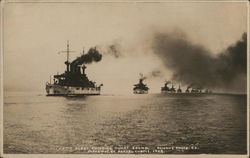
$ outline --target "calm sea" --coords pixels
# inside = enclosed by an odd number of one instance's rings
[[[4,97],[4,153],[31,153],[35,154],[44,153],[48,154],[59,153],[63,154],[68,153],[78,153],[91,154],[95,153],[138,154],[185,154],[189,153],[196,154],[206,153],[213,154],[246,154],[247,150],[247,99],[246,95],[217,95],[213,94],[209,95],[167,95],[159,94],[114,96],[110,95],[95,96],[91,96],[79,98],[55,97],[47,97],[43,94],[29,93],[6,93]]]

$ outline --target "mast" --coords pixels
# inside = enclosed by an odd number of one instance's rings
[[[67,57],[66,61],[64,62],[67,66],[67,68],[66,72],[67,72],[71,71],[69,70],[70,66],[69,68],[70,64],[69,54],[70,55],[69,53],[74,53],[75,52],[76,54],[76,51],[70,51],[69,46],[69,40],[67,40],[67,50],[66,51],[62,51],[58,52],[58,54],[63,53],[67,53],[66,57]]]
[[[67,59],[66,63],[67,67],[67,72],[69,72],[69,40],[67,40]]]
[[[67,40],[67,62],[69,62],[69,40]]]
[[[67,40],[67,52],[66,50],[67,56],[67,61],[65,62],[67,67],[67,71],[65,72],[69,73],[69,63],[70,65],[69,60],[69,40]],[[69,88],[68,85],[69,81],[67,79],[67,90]],[[69,93],[69,91],[66,92]]]

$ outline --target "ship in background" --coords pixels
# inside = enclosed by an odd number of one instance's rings
[[[133,92],[135,94],[148,94],[148,91],[149,89],[147,85],[143,83],[143,80],[145,80],[145,76],[144,78],[143,74],[140,74],[139,79],[139,83],[134,85]]]
[[[187,87],[185,91],[185,93],[203,93],[201,94],[207,93],[211,93],[211,91],[207,89],[206,90],[202,90],[204,89],[199,86],[196,86],[192,84],[188,86]]]
[[[164,93],[176,93],[176,90],[174,86],[173,81],[172,83],[169,81],[165,81],[164,87],[161,87],[161,92]],[[170,84],[172,84],[172,87],[171,88],[167,86]],[[177,92],[181,91],[180,90],[180,86],[178,90]]]
[[[70,62],[69,59],[69,44],[67,41],[67,59],[65,63],[66,65],[66,70],[64,73],[55,75],[53,77],[53,83],[51,83],[51,79],[50,78],[50,83],[46,82],[46,88],[47,96],[69,96],[90,95],[100,95],[101,91],[101,86],[103,86],[103,83],[98,86],[97,86],[95,82],[89,80],[85,72],[86,67],[84,63],[91,63],[94,59],[97,63],[97,61],[101,60],[102,55],[95,49],[97,48],[90,48],[90,49],[87,54],[82,53],[81,57],[76,58],[74,61]]]
[[[180,84],[177,90],[175,89],[174,84],[173,82],[169,81],[165,81],[165,83],[163,87],[161,87],[161,93],[186,93],[184,94],[189,93],[198,93],[203,94],[212,93],[212,91],[208,89],[204,90],[200,87],[197,87],[193,84],[192,84],[188,86],[187,87],[185,91],[182,91],[181,86],[180,88]],[[172,85],[171,88],[167,85],[171,84]]]

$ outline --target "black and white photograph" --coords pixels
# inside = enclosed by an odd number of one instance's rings
[[[249,3],[245,1],[114,1],[64,1],[6,0],[1,2],[1,89],[2,137],[1,158],[23,155],[62,155],[87,157],[92,155],[103,156],[160,156],[189,155],[200,156],[212,155],[242,157],[248,157],[248,103],[249,99],[248,88],[249,72],[248,51]]]

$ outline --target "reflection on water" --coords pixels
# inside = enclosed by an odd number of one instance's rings
[[[130,148],[134,146],[143,147],[154,149],[158,146],[189,146],[193,143],[200,148],[195,150],[170,150],[164,153],[172,154],[195,153],[232,154],[246,154],[246,95],[164,95],[160,94],[144,95],[114,96],[91,96],[78,98],[76,97],[47,97],[43,95],[22,95],[13,94],[9,95],[5,95],[4,114],[4,153],[86,153],[86,151],[77,149],[75,147],[104,147],[109,148],[122,147],[126,147]]]

